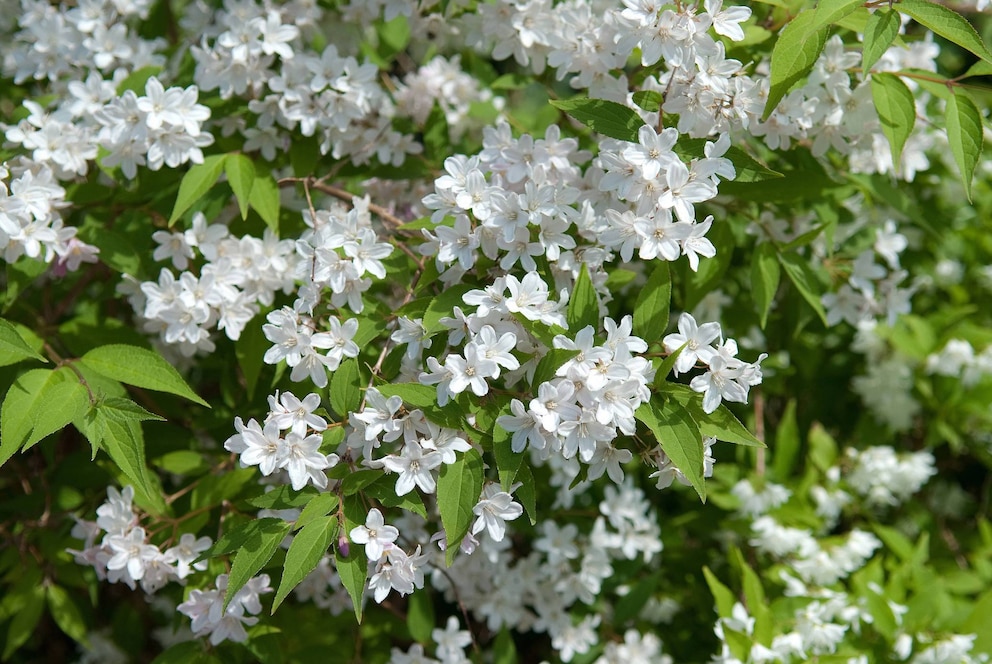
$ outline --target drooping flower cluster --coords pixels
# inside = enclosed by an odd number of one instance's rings
[[[250,236],[234,237],[224,224],[209,224],[203,214],[196,213],[191,228],[184,232],[155,231],[153,238],[159,245],[152,256],[157,260],[170,260],[173,266],[182,271],[178,277],[168,268],[162,268],[158,280],[138,283],[133,280],[123,281],[119,288],[127,294],[129,302],[142,321],[146,332],[157,333],[164,343],[177,349],[186,358],[198,352],[212,352],[215,347],[210,335],[213,329],[223,330],[228,338],[237,340],[247,323],[258,313],[260,305],[271,305],[277,291],[289,292],[300,264],[292,241],[280,240],[267,229],[262,239]],[[198,275],[191,269],[198,255],[204,259]]]
[[[723,340],[719,323],[711,322],[699,326],[690,314],[682,313],[678,322],[679,332],[667,335],[662,342],[669,353],[681,350],[674,367],[675,375],[691,371],[699,361],[708,367],[706,373],[693,378],[690,384],[691,389],[703,394],[703,410],[708,413],[714,412],[723,400],[746,404],[750,387],[761,383],[762,377],[760,363],[768,355],[763,352],[755,363],[747,363],[737,358],[738,348],[736,341],[732,339]]]
[[[164,551],[150,541],[144,528],[138,525],[139,521],[133,507],[134,489],[130,485],[119,491],[113,486],[107,488],[108,500],[96,510],[97,518],[95,522],[78,519],[72,535],[85,542],[82,550],[72,551],[77,563],[92,566],[101,580],[105,579],[111,583],[124,583],[134,590],[139,584],[145,593],[152,594],[171,581],[182,583],[194,572],[206,570],[206,561],[195,562],[201,553],[210,547],[212,539],[188,533],[181,534],[179,542]]]
[[[313,411],[321,404],[319,394],[309,394],[302,401],[290,392],[269,396],[270,412],[262,426],[252,418],[246,425],[239,416],[235,421],[235,427],[238,433],[230,437],[224,444],[225,449],[240,455],[241,466],[258,466],[261,473],[267,477],[278,471],[283,471],[294,489],[298,491],[310,483],[321,490],[327,488],[327,477],[324,471],[335,466],[339,460],[336,454],[325,455],[319,451],[323,440],[320,433],[327,428],[327,422]]]
[[[15,163],[0,163],[0,249],[5,262],[14,263],[23,256],[47,263],[57,258],[58,269],[64,272],[77,270],[82,262],[95,263],[99,249],[76,238],[77,228],[64,225],[58,210],[67,206],[64,189],[56,182],[52,172],[47,166],[26,161]]]
[[[233,596],[225,609],[224,604],[228,581],[228,574],[221,574],[216,578],[215,588],[206,590],[195,589],[190,592],[188,599],[177,607],[178,611],[191,619],[191,628],[195,636],[209,636],[210,644],[217,645],[226,640],[237,642],[244,642],[249,638],[244,626],[254,626],[258,621],[256,615],[262,611],[260,594],[271,592],[269,575],[262,574],[251,579]]]

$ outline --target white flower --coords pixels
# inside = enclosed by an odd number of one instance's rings
[[[482,497],[478,503],[473,507],[473,512],[478,517],[472,526],[471,533],[476,534],[486,529],[491,539],[496,542],[502,541],[505,533],[505,521],[517,519],[523,512],[522,506],[514,501],[509,493],[504,492],[499,489],[498,485],[491,484],[484,487]]]
[[[441,465],[443,458],[440,452],[432,450],[425,452],[421,445],[415,442],[406,444],[400,456],[389,455],[380,460],[383,466],[393,472],[400,473],[395,489],[397,495],[402,496],[413,490],[414,486],[419,486],[424,492],[429,494],[434,492],[436,488],[436,482],[432,471]]]
[[[662,341],[668,353],[674,352],[684,345],[685,346],[676,361],[674,368],[675,376],[687,372],[693,368],[698,360],[708,364],[716,350],[709,345],[721,335],[720,323],[712,322],[698,326],[692,314],[682,313],[678,322],[679,333],[668,334]]]
[[[398,529],[393,526],[385,524],[382,514],[378,509],[373,508],[368,514],[365,525],[353,528],[349,533],[351,541],[356,544],[364,544],[366,556],[369,561],[375,562],[382,558],[386,550],[391,548],[399,535]]]

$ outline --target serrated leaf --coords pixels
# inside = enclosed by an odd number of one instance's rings
[[[703,447],[702,436],[698,426],[684,406],[673,400],[661,400],[657,395],[649,401],[642,404],[635,412],[635,417],[652,431],[662,449],[690,483],[704,502],[706,494],[703,473]]]
[[[602,99],[574,98],[565,100],[550,100],[552,105],[599,133],[612,138],[636,143],[638,139],[638,131],[645,123],[635,111],[618,103]]]
[[[515,498],[519,500],[525,511],[531,524],[534,525],[537,523],[537,516],[536,503],[537,489],[535,480],[529,464],[521,464],[516,479],[520,486],[513,492]]]
[[[363,608],[362,599],[368,574],[368,562],[364,551],[364,547],[352,544],[349,548],[347,556],[342,556],[339,548],[335,550],[335,565],[343,586],[351,597],[357,622],[361,624]],[[362,524],[365,520],[359,521],[360,517],[358,512],[363,510],[358,502],[353,499],[345,502],[345,511],[347,518],[344,528],[344,532],[350,532],[352,528]]]
[[[46,383],[39,396],[39,402],[43,407],[37,408],[34,414],[34,420],[32,432],[24,443],[24,450],[29,448],[49,435],[64,428],[72,422],[83,415],[90,404],[86,388],[76,380],[70,378],[58,383]]]
[[[890,145],[893,162],[897,172],[900,171],[901,156],[904,145],[912,131],[916,120],[915,101],[912,93],[906,85],[898,76],[888,73],[874,73],[871,77],[871,87],[874,104],[884,133]]]
[[[140,494],[142,502],[147,502],[149,511],[155,514],[161,514],[167,511],[160,487],[153,481],[145,459],[145,445],[140,420],[123,421],[112,415],[108,415],[105,409],[97,406],[86,417],[97,419],[96,429],[101,432],[99,445],[107,454],[134,487],[136,494]]]
[[[0,466],[19,450],[29,437],[34,427],[36,411],[44,406],[41,396],[47,384],[62,382],[63,378],[54,370],[44,369],[33,369],[21,374],[10,387],[0,407]]]
[[[824,428],[820,423],[814,422],[810,429],[808,436],[809,451],[808,456],[810,461],[822,472],[826,473],[836,460],[838,449],[837,443]]]
[[[66,590],[60,586],[53,584],[46,587],[46,598],[49,612],[57,625],[64,633],[78,643],[85,644],[87,640],[88,629],[79,607]]]
[[[968,20],[956,12],[942,5],[926,0],[902,0],[892,6],[899,12],[909,16],[935,33],[969,51],[983,60],[992,63],[992,53],[984,43],[978,33]]]
[[[953,155],[960,172],[966,195],[971,200],[971,183],[983,149],[983,130],[981,114],[971,99],[962,94],[955,93],[947,101],[945,121],[948,141]]]
[[[825,326],[827,326],[826,314],[820,299],[821,287],[819,280],[807,261],[792,253],[778,255],[779,260],[787,275],[800,294],[814,310],[818,315]]]
[[[250,196],[255,180],[255,169],[251,159],[241,154],[229,154],[224,163],[224,167],[228,181],[237,200],[242,219],[247,219]]]
[[[480,499],[483,485],[483,462],[481,456],[472,448],[458,457],[455,463],[443,465],[437,482],[437,503],[446,537],[446,565],[451,565],[463,539],[468,532],[474,518],[473,509]]]
[[[412,491],[402,496],[397,496],[395,490],[395,483],[391,482],[375,482],[364,489],[365,495],[378,501],[385,507],[394,507],[420,515],[424,519],[428,518],[427,509],[418,491]]]
[[[639,293],[634,305],[632,330],[635,335],[645,339],[648,343],[661,339],[669,323],[672,288],[670,269],[667,262],[658,262],[644,287]]]
[[[225,610],[236,593],[270,561],[276,551],[291,529],[291,524],[280,521],[278,527],[274,526],[270,529],[260,529],[249,536],[235,554],[229,575],[224,601]]]
[[[866,77],[870,69],[884,54],[892,44],[898,34],[901,23],[898,13],[883,7],[870,14],[865,28],[862,61],[862,72]]]
[[[19,333],[16,327],[6,320],[0,318],[0,367],[11,365],[26,359],[32,359],[47,363],[45,358],[31,348]]]
[[[234,345],[236,359],[244,377],[248,392],[247,397],[251,398],[254,394],[262,368],[264,353],[272,345],[266,338],[262,329],[264,317],[260,315],[245,325]]]
[[[816,27],[824,27],[836,23],[859,8],[864,6],[866,0],[821,0],[817,3],[814,25]]]
[[[713,413],[706,413],[702,410],[701,399],[698,403],[698,414],[695,408],[690,409],[693,416],[699,426],[700,432],[703,436],[713,437],[721,441],[748,447],[766,447],[766,445],[753,435],[736,417],[725,404],[721,404]]]
[[[766,328],[767,318],[779,286],[781,271],[774,246],[769,243],[764,243],[758,246],[752,260],[751,275],[751,292],[759,317],[761,329]]]
[[[188,385],[175,368],[154,351],[134,346],[119,344],[113,344],[96,348],[87,352],[80,360],[85,365],[105,376],[133,386],[169,393],[182,397],[209,408],[209,404],[197,395]]]
[[[241,548],[250,538],[258,537],[262,531],[275,532],[281,529],[284,525],[288,525],[283,519],[272,517],[265,517],[247,521],[224,532],[209,549],[200,554],[196,561],[204,560],[234,552]]]
[[[247,502],[253,506],[262,509],[273,509],[277,510],[297,508],[306,506],[318,493],[317,489],[311,486],[305,486],[301,491],[297,491],[288,485],[277,486],[272,490],[258,496],[248,499]]]
[[[784,178],[784,174],[769,168],[736,146],[730,146],[722,157],[730,160],[734,167],[735,176],[732,182],[736,184],[756,183]],[[675,146],[674,151],[684,159],[700,159],[705,158],[705,146],[709,142],[705,139],[697,139],[682,137]]]
[[[829,32],[829,27],[817,25],[816,10],[808,9],[796,16],[780,33],[772,51],[771,60],[770,88],[762,119],[767,120],[781,99],[788,93],[790,89],[810,72],[823,49]]]
[[[560,335],[568,336],[568,330],[558,325],[553,325],[549,326],[539,321],[532,321],[519,312],[513,312],[513,317],[529,334],[549,348],[553,348],[553,340],[555,336]]]
[[[295,535],[286,555],[282,576],[271,610],[272,615],[289,593],[313,571],[327,552],[338,527],[338,519],[332,516],[323,516],[312,521],[305,526]]]
[[[719,581],[706,565],[703,569],[704,576],[716,603],[718,615],[724,618],[728,618],[732,615],[733,607],[736,602],[735,596],[726,585]]]
[[[271,175],[256,173],[254,181],[249,196],[249,203],[272,231],[278,234],[279,230],[279,214],[281,205],[278,186]]]
[[[632,100],[637,106],[648,112],[656,112],[660,110],[661,106],[664,101],[664,97],[659,92],[651,90],[642,90],[633,93]]]
[[[599,324],[599,300],[586,265],[582,263],[579,275],[574,286],[567,306],[566,319],[569,329],[576,332],[587,326],[591,326],[595,332]]]
[[[198,201],[214,186],[223,170],[227,155],[211,155],[204,158],[203,163],[192,166],[184,176],[181,182],[174,207],[169,219],[169,226],[173,225],[184,213]]]
[[[361,386],[358,362],[356,358],[348,358],[341,362],[338,368],[331,376],[329,391],[331,409],[341,418],[347,417],[350,412],[357,411],[361,403]]]
[[[312,522],[317,520],[329,514],[338,507],[339,499],[335,493],[325,492],[312,497],[303,509],[293,526],[293,530],[304,528]]]
[[[151,78],[161,73],[163,69],[161,66],[150,65],[141,68],[131,73],[117,85],[116,93],[119,97],[129,90],[140,96],[144,94],[147,82]]]

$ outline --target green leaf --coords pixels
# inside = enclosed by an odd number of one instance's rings
[[[279,230],[279,220],[280,204],[279,187],[271,175],[261,174],[256,172],[254,182],[249,195],[249,203],[272,231],[278,234]]]
[[[286,522],[280,518],[272,517],[265,517],[247,521],[227,530],[221,534],[210,548],[200,554],[196,561],[204,560],[234,552],[241,548],[250,538],[258,537],[262,531],[276,532],[281,529]]]
[[[662,400],[656,395],[651,400],[642,404],[635,412],[635,417],[652,431],[662,449],[688,480],[704,502],[706,495],[703,474],[703,443],[699,427],[685,408],[675,400]]]
[[[331,409],[341,418],[347,417],[348,413],[357,411],[361,403],[361,386],[358,362],[356,358],[348,358],[341,362],[338,368],[331,376],[329,391]]]
[[[592,99],[579,97],[565,100],[550,100],[552,105],[599,133],[612,138],[633,142],[638,142],[638,130],[645,124],[637,113],[631,109],[618,103],[602,99]]]
[[[713,437],[720,441],[748,447],[767,447],[750,432],[737,418],[725,404],[721,404],[713,413],[705,413],[702,409],[700,396],[696,394],[688,406],[691,414],[698,425],[701,434],[706,437]]]
[[[119,97],[129,90],[137,94],[139,97],[144,95],[147,81],[162,72],[163,68],[160,66],[150,65],[141,68],[133,72],[117,85],[116,93]]]
[[[893,162],[898,172],[901,161],[901,154],[905,143],[912,131],[916,118],[915,104],[913,94],[898,76],[888,73],[874,73],[871,77],[871,87],[874,104],[881,123],[883,132],[889,141]]]
[[[119,344],[113,344],[96,348],[87,352],[80,360],[85,365],[105,376],[133,386],[174,394],[209,408],[209,404],[197,395],[188,385],[175,368],[154,351],[134,346]]]
[[[86,644],[88,631],[83,615],[76,603],[65,589],[55,584],[47,585],[46,592],[47,604],[51,615],[55,622],[64,633],[78,643]]]
[[[472,449],[459,456],[455,463],[443,465],[437,482],[437,503],[446,537],[446,565],[451,565],[463,539],[468,532],[474,518],[473,509],[479,500],[482,493],[483,483],[483,460],[476,450]]]
[[[778,254],[779,260],[787,275],[801,295],[818,315],[825,326],[827,326],[826,312],[823,308],[820,298],[822,287],[817,276],[805,259],[793,253]]]
[[[282,577],[271,610],[272,615],[289,593],[313,571],[327,552],[331,542],[337,531],[338,521],[335,516],[324,516],[310,522],[295,535],[286,555]]]
[[[317,490],[311,486],[306,486],[300,491],[296,491],[289,484],[276,487],[272,490],[247,500],[252,506],[262,509],[274,509],[278,510],[305,507],[317,494]]]
[[[677,361],[678,357],[687,345],[688,341],[671,353],[662,361],[657,365],[654,384],[657,388],[666,383],[666,379],[673,369]]]
[[[770,169],[741,149],[735,146],[730,146],[722,157],[730,160],[734,167],[735,173],[734,184],[762,182],[784,178],[784,174]],[[706,139],[681,138],[673,149],[679,156],[688,159],[699,159],[705,157]]]
[[[235,356],[244,376],[249,398],[254,394],[262,368],[264,352],[272,345],[266,338],[262,329],[264,316],[258,316],[247,324],[242,331],[238,339],[234,341]]]
[[[428,518],[427,510],[422,498],[418,492],[412,491],[402,496],[397,496],[395,492],[395,483],[382,481],[373,483],[364,489],[365,495],[377,500],[385,507],[397,507],[402,510],[418,514],[424,519]]]
[[[173,225],[184,213],[198,201],[214,186],[223,170],[227,155],[211,155],[204,158],[203,163],[192,166],[182,179],[177,197],[169,222],[169,226]]]
[[[579,274],[568,302],[566,316],[569,329],[575,333],[588,326],[592,327],[595,333],[599,323],[599,304],[598,297],[588,272],[587,266],[582,263]]]
[[[835,23],[852,13],[859,8],[864,6],[866,0],[821,0],[816,6],[814,27],[824,27]]]
[[[788,93],[790,89],[810,72],[823,49],[829,32],[829,27],[817,24],[817,11],[810,9],[802,12],[791,21],[780,33],[772,51],[771,60],[770,88],[762,119],[767,120],[781,99]]]
[[[669,321],[672,290],[672,282],[668,263],[663,261],[658,263],[652,272],[645,286],[639,293],[635,302],[633,314],[633,333],[644,339],[649,343],[661,339],[668,326]]]
[[[423,134],[424,155],[433,162],[440,163],[453,152],[450,139],[449,129],[445,113],[436,100],[425,122]]]
[[[463,295],[474,288],[471,284],[457,284],[445,289],[439,294],[430,296],[429,301],[423,316],[423,326],[429,336],[449,329],[440,323],[441,318],[453,316],[453,310],[455,306],[465,307]]]
[[[497,635],[493,643],[491,648],[493,659],[493,664],[518,664],[519,658],[511,632],[505,625]]]
[[[26,359],[33,359],[43,362],[48,362],[45,358],[31,348],[19,333],[16,327],[6,320],[0,318],[0,367],[11,365]]]
[[[404,50],[410,42],[411,35],[410,22],[403,16],[396,16],[391,21],[381,24],[376,27],[380,42],[379,55],[385,60],[390,60],[398,53]]]
[[[809,451],[808,456],[813,465],[822,472],[826,473],[836,460],[838,449],[837,443],[829,434],[820,423],[814,422],[810,429],[808,436]]]
[[[781,272],[777,257],[777,252],[772,244],[768,243],[759,244],[752,260],[751,273],[751,291],[760,321],[761,328],[765,329],[769,313],[779,286]]]
[[[535,370],[533,384],[536,387],[542,383],[553,379],[558,369],[568,361],[577,356],[580,351],[573,349],[560,349],[556,348],[549,351],[540,359]]]
[[[553,348],[553,340],[555,336],[560,335],[568,336],[569,331],[562,327],[557,325],[553,325],[549,326],[539,321],[532,321],[528,319],[519,312],[512,313],[514,318],[529,334],[549,348]]]
[[[718,615],[721,617],[728,618],[732,615],[733,607],[736,602],[735,596],[728,587],[718,580],[708,567],[704,566],[703,569],[704,576],[716,603]]]
[[[24,603],[14,615],[8,627],[6,642],[2,656],[3,661],[8,660],[21,646],[25,644],[32,635],[42,615],[45,605],[45,588],[41,585],[36,585],[29,590]]]
[[[224,601],[225,610],[236,593],[269,562],[277,549],[290,531],[292,526],[288,523],[282,522],[276,527],[260,529],[247,538],[235,554],[229,575]]]
[[[293,526],[293,530],[304,528],[312,522],[317,520],[329,514],[337,508],[339,503],[339,498],[335,493],[328,492],[324,493],[320,493],[312,498],[303,509]]]
[[[406,623],[412,638],[416,641],[423,644],[429,644],[433,641],[431,637],[435,624],[435,615],[433,603],[428,591],[425,589],[419,592],[412,593],[408,599]]]
[[[490,88],[494,90],[509,90],[525,88],[534,81],[531,77],[515,73],[508,73],[498,77],[490,84]]]
[[[377,481],[385,475],[384,470],[366,469],[352,472],[346,476],[342,482],[341,489],[341,493],[346,496],[350,496],[354,495],[368,486]]]
[[[518,471],[516,479],[520,485],[514,493],[527,514],[531,525],[535,525],[537,521],[536,499],[537,493],[537,489],[535,480],[529,464],[521,464]]]
[[[73,375],[60,382],[47,382],[39,395],[38,403],[40,407],[35,410],[33,428],[24,445],[25,450],[29,448],[49,435],[62,429],[84,414],[90,404],[87,390]]]
[[[509,491],[519,470],[524,457],[524,453],[516,453],[512,451],[512,434],[496,424],[493,434],[493,450],[501,486],[504,491]],[[508,406],[499,414],[511,416],[512,412]]]
[[[867,76],[870,69],[884,54],[892,44],[898,33],[901,24],[898,13],[882,6],[870,14],[864,32],[864,41],[862,61],[863,76]]]
[[[791,475],[799,456],[801,443],[796,416],[796,399],[791,399],[787,405],[776,430],[773,451],[772,468],[777,481],[786,482]]]
[[[960,79],[982,76],[992,76],[992,63],[984,61],[977,61],[968,68],[966,72],[958,77]]]
[[[55,371],[47,369],[32,369],[18,376],[8,391],[0,408],[0,466],[4,463],[20,449],[30,436],[35,424],[35,413],[47,406],[41,398],[47,384],[62,382],[63,378]]]
[[[94,420],[95,429],[100,432],[99,445],[110,457],[141,497],[143,502],[148,502],[150,512],[161,514],[167,511],[160,487],[153,481],[145,460],[145,445],[140,420],[136,419],[121,421],[120,416],[122,412],[106,402],[91,410],[87,416],[87,420]]]
[[[253,188],[255,179],[255,170],[252,161],[247,157],[241,154],[229,154],[225,161],[225,170],[228,181],[237,200],[242,219],[247,219],[250,194]]]
[[[902,0],[893,6],[896,10],[912,18],[938,35],[969,51],[983,60],[992,63],[992,53],[984,43],[976,30],[963,16],[944,6],[927,0]]]
[[[981,115],[974,103],[969,97],[956,92],[947,100],[945,121],[948,141],[953,155],[960,172],[966,195],[971,200],[971,183],[983,149],[983,129]]]
[[[633,102],[639,107],[648,112],[658,112],[661,106],[664,101],[664,97],[659,92],[651,90],[642,90],[633,93],[632,98]]]
[[[335,565],[340,579],[352,600],[357,622],[361,624],[362,614],[362,599],[367,578],[368,562],[362,545],[350,544],[347,556],[342,556],[340,549],[336,547],[335,558]],[[360,503],[355,499],[350,499],[345,505],[346,520],[344,530],[349,533],[355,527],[363,524],[364,520],[359,512],[365,512]]]

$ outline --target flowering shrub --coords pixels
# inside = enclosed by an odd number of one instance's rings
[[[398,0],[309,2],[100,0],[61,4],[2,1],[0,197],[0,394],[0,629],[3,661],[408,662],[986,662],[992,652],[992,527],[988,519],[992,384],[991,162],[982,159],[992,66],[983,1],[953,8],[927,0],[771,0],[746,6],[642,0]]]

